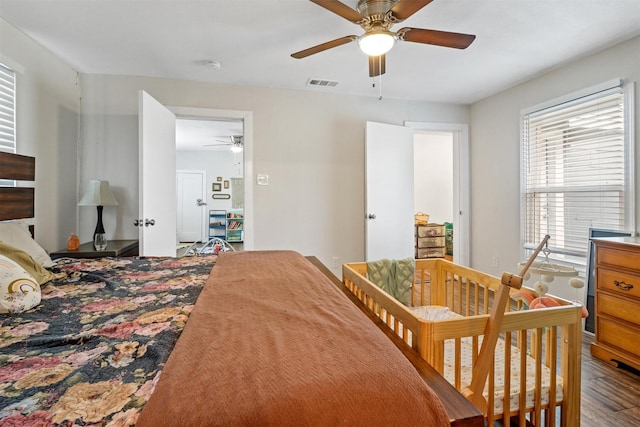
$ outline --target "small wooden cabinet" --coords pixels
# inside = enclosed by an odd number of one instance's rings
[[[613,237],[593,239],[595,247],[595,340],[591,347],[591,354],[596,357],[616,366],[621,362],[636,369],[640,369],[640,238],[634,237]]]

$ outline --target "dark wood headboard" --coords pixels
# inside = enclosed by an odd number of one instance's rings
[[[0,220],[5,220],[31,218],[35,217],[34,204],[34,188],[22,187],[0,187]],[[23,181],[35,181],[35,158],[11,153],[0,152],[0,179],[5,179]]]

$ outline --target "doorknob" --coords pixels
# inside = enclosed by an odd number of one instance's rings
[[[205,202],[203,202],[203,200],[199,198],[196,202],[197,202],[197,206],[205,206],[208,204]]]
[[[143,220],[141,219],[135,219],[133,222],[134,226],[138,227],[142,227],[143,225]]]
[[[145,219],[144,224],[145,227],[151,226],[155,225],[155,220],[153,219]]]
[[[368,214],[368,219],[376,219],[376,215],[372,213]]]

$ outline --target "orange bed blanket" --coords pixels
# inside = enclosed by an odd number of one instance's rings
[[[151,397],[138,421],[138,426],[289,425],[415,425],[432,426],[449,425],[447,416],[439,399],[422,380],[415,369],[386,336],[314,266],[298,253],[287,251],[221,253]]]

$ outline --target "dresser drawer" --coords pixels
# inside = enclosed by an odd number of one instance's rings
[[[640,311],[637,302],[603,293],[597,293],[596,308],[598,316],[603,315],[611,317],[615,317],[620,319],[640,326]]]
[[[597,271],[597,279],[596,283],[598,290],[605,290],[629,297],[640,298],[640,275],[628,274],[626,272],[616,271],[600,267]]]
[[[428,237],[445,236],[445,226],[440,224],[428,224],[426,225],[420,225],[416,227],[417,229],[416,233],[418,238],[424,237]]]
[[[636,355],[640,353],[640,328],[635,328],[625,324],[621,323],[602,317],[598,317],[596,326],[598,341],[609,346],[617,348]]]
[[[597,253],[596,253],[598,265],[604,265],[629,269],[634,269],[640,271],[640,252],[634,252],[623,250],[607,247],[597,247]]]
[[[417,247],[420,248],[441,247],[445,247],[445,237],[417,237]]]
[[[416,259],[429,258],[441,258],[445,256],[445,247],[441,247],[437,248],[416,248]]]

